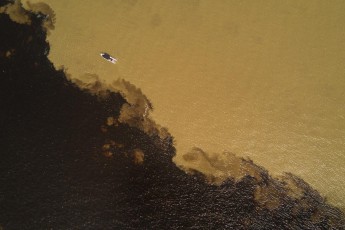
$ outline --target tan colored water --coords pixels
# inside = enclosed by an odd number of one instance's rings
[[[154,105],[153,119],[168,129],[176,139],[177,163],[183,163],[182,155],[195,146],[211,152],[231,151],[240,156],[248,156],[275,174],[287,171],[299,175],[323,194],[334,204],[345,209],[345,13],[345,1],[300,1],[295,0],[285,1],[267,0],[263,1],[161,0],[101,0],[93,1],[45,0],[57,13],[56,28],[49,37],[51,44],[50,58],[57,67],[64,65],[73,78],[79,78],[88,73],[94,73],[109,81],[124,78],[143,90]],[[115,66],[98,56],[102,50],[117,57],[120,61]]]

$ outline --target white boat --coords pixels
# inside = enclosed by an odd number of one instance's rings
[[[99,54],[106,60],[114,64],[117,62],[117,61],[118,60],[107,53],[103,52]]]

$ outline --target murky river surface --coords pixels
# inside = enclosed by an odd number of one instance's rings
[[[287,171],[300,176],[327,197],[331,203],[345,209],[345,16],[345,1],[282,1],[268,0],[264,1],[158,0],[100,0],[96,1],[62,0],[44,0],[55,10],[57,18],[56,28],[49,37],[51,48],[50,58],[57,67],[64,65],[73,78],[82,78],[87,74],[96,74],[102,79],[109,81],[124,78],[139,87],[153,103],[154,111],[151,115],[156,122],[166,127],[176,139],[177,155],[176,162],[183,163],[182,155],[193,147],[199,147],[208,152],[220,153],[226,150],[251,159],[268,169],[274,175]],[[106,52],[119,59],[115,65],[101,58],[99,52]]]

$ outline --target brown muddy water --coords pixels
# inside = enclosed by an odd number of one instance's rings
[[[248,157],[266,168],[274,175],[290,172],[302,177],[336,206],[345,209],[345,99],[345,1],[280,1],[268,0],[264,1],[158,0],[113,0],[84,1],[74,0],[45,0],[56,13],[56,27],[48,38],[51,45],[50,59],[58,69],[63,65],[72,78],[82,79],[95,74],[101,79],[110,82],[122,78],[137,86],[152,102],[154,110],[150,116],[159,124],[167,128],[175,138],[177,151],[176,164],[196,168],[205,173],[224,175],[212,160],[227,166],[226,157],[222,156],[223,151],[232,152],[239,156]],[[213,156],[209,159],[182,157],[194,147],[199,147]],[[102,59],[98,53],[105,51],[119,59],[115,65]]]

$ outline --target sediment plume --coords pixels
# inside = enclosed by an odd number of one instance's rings
[[[42,25],[43,27],[46,31],[48,35],[50,34],[50,30],[54,30],[55,28],[55,24],[56,20],[55,13],[51,7],[47,4],[43,2],[35,3],[30,3],[30,1],[27,1],[26,3],[29,10],[30,11],[43,16],[44,17]]]
[[[344,229],[344,214],[338,209],[328,204],[322,196],[301,179],[289,173],[275,179],[263,168],[246,159],[239,158],[229,152],[223,156],[211,155],[199,149],[195,149],[184,158],[191,163],[187,174],[172,162],[175,152],[173,142],[156,134],[160,132],[145,127],[145,113],[145,105],[152,109],[151,103],[137,88],[125,81],[120,80],[107,89],[101,83],[84,88],[69,79],[64,71],[55,69],[47,57],[49,46],[46,40],[47,32],[43,26],[45,18],[39,13],[21,8],[15,14],[29,15],[30,23],[21,23],[10,15],[10,10],[0,12],[0,106],[3,110],[0,114],[0,228],[9,229],[196,229]],[[6,9],[19,2],[10,2]]]
[[[24,9],[20,0],[15,0],[14,2],[10,3],[7,4],[1,7],[0,8],[0,13],[4,13],[8,15],[14,22],[21,24],[31,24],[31,22],[29,12]]]
[[[257,165],[249,159],[245,159],[241,157],[237,157],[235,154],[227,152],[210,154],[199,148],[193,148],[192,150],[183,156],[185,164],[179,166],[188,173],[193,174],[196,172],[204,176],[205,180],[211,184],[220,185],[228,180],[231,180],[238,184],[247,177],[251,177],[255,180],[254,193],[254,198],[259,206],[272,210],[279,208],[282,205],[288,200],[296,202],[304,202],[305,199],[311,199],[319,202],[320,203],[325,202],[325,199],[320,196],[318,192],[312,189],[306,182],[290,173],[285,173],[281,176],[277,177],[270,176],[268,171]]]
[[[152,136],[158,136],[162,139],[168,139],[172,141],[172,137],[167,128],[161,126],[151,119],[149,115],[153,111],[153,107],[151,103],[147,97],[142,93],[141,89],[130,83],[130,82],[123,79],[118,79],[109,84],[104,81],[101,81],[99,76],[96,74],[84,74],[81,79],[72,79],[77,85],[95,95],[102,97],[108,96],[110,92],[120,93],[126,101],[121,108],[119,116],[117,122],[124,123],[130,125],[131,127],[135,127]]]

